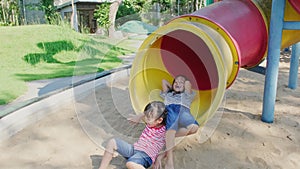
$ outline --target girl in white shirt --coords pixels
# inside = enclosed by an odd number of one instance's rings
[[[190,111],[190,106],[195,96],[195,92],[192,90],[192,86],[190,82],[184,75],[179,75],[175,77],[172,86],[168,81],[164,80],[162,82],[162,86],[163,90],[161,92],[161,96],[164,100],[168,113],[166,125],[167,132],[166,133],[166,155],[167,159],[166,162],[165,169],[174,169],[173,156],[173,149],[175,146],[175,137],[179,137],[188,135],[196,133],[199,127],[199,125],[195,119],[192,115]]]

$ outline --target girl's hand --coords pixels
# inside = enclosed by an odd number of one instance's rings
[[[184,86],[185,84],[185,92],[187,93],[191,93],[192,91],[192,85],[190,81],[188,80],[186,80]]]
[[[172,89],[172,86],[171,85],[167,80],[163,79],[162,82],[162,86],[163,92],[167,92]]]
[[[129,117],[127,119],[129,122],[135,125],[139,123],[140,123],[140,122],[144,116],[144,114],[142,113],[138,114],[134,115],[136,114],[129,114]]]

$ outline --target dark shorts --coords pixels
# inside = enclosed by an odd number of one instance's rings
[[[145,152],[137,150],[134,150],[134,148],[132,144],[127,143],[127,142],[120,139],[115,139],[117,147],[117,149],[116,151],[125,158],[127,159],[127,162],[133,162],[141,165],[145,167],[145,168],[149,168],[152,164],[152,160]]]
[[[187,128],[189,125],[194,124],[198,125],[199,126],[198,122],[195,119],[190,112],[190,109],[180,105],[175,104],[171,104],[171,105],[166,106],[166,108],[168,112],[166,124],[166,129],[169,130],[174,130],[178,131],[179,128]]]

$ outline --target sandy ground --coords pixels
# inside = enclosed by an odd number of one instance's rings
[[[187,168],[232,169],[300,169],[300,86],[295,90],[287,89],[289,66],[289,57],[283,57],[280,66],[274,123],[270,124],[261,122],[264,81],[264,76],[260,74],[241,69],[237,78],[231,88],[227,90],[222,108],[221,118],[212,136],[208,138],[202,138],[206,128],[201,128],[197,134],[186,137],[178,142],[175,151],[175,168],[180,169]],[[126,117],[133,111],[131,107],[128,90],[128,77],[116,78],[85,95],[75,97],[73,101],[58,109],[50,110],[49,115],[38,122],[27,127],[12,137],[0,143],[0,168],[11,169],[44,168],[73,168],[77,169],[98,167],[103,154],[103,146],[106,140],[112,137],[120,137],[130,142],[134,142],[142,131],[144,125],[133,126],[126,121]],[[125,160],[118,155],[110,165],[110,169],[120,169],[125,168]]]

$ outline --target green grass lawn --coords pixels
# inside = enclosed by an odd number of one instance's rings
[[[7,27],[0,27],[0,37],[1,41],[0,46],[0,56],[1,60],[0,65],[0,104],[6,104],[12,101],[19,96],[25,93],[27,89],[26,85],[26,81],[63,77],[98,72],[120,66],[121,62],[118,56],[130,53],[136,52],[136,49],[132,43],[136,43],[131,40],[114,40],[99,36],[91,36],[75,32],[70,29],[59,26],[47,25],[33,25],[31,26]]]

